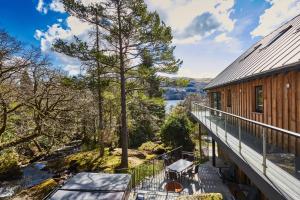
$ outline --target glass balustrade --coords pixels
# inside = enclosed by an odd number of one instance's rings
[[[239,154],[248,156],[248,160],[253,161],[264,174],[268,174],[268,170],[275,170],[279,168],[283,169],[284,171],[297,178],[300,179],[300,156],[296,153],[298,148],[297,143],[299,140],[300,134],[275,127],[228,113],[205,106],[193,102],[192,107],[192,114],[213,133],[235,151]]]

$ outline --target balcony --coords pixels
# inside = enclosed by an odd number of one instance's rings
[[[283,147],[284,139],[281,144],[274,145],[274,137],[281,137],[285,139],[294,138],[296,142],[300,135],[300,134],[275,127],[228,113],[195,103],[192,103],[191,114],[198,122],[202,124],[218,143],[222,148],[231,153],[231,157],[236,163],[261,190],[264,193],[268,196],[273,196],[273,198],[300,199],[300,168],[299,155]]]

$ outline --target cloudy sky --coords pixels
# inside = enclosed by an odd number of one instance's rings
[[[177,47],[175,53],[178,58],[182,59],[184,63],[177,75],[181,76],[198,78],[205,77],[214,77],[238,57],[244,51],[263,36],[267,34],[284,22],[292,18],[300,13],[300,0],[145,0],[150,10],[157,10],[163,20],[172,27],[174,38],[174,43]],[[35,46],[39,48],[45,53],[49,55],[55,65],[62,68],[67,71],[72,75],[79,73],[79,68],[78,61],[51,51],[51,45],[54,40],[58,38],[69,39],[74,35],[85,37],[90,27],[65,13],[62,4],[57,0],[1,0],[0,15],[0,28],[5,30],[26,44]],[[81,0],[85,3],[88,3],[97,0]]]

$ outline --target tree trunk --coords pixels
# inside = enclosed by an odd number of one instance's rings
[[[121,23],[121,8],[120,1],[118,1],[118,10],[117,8],[119,31],[119,52],[120,66],[121,96],[121,138],[122,148],[121,167],[124,168],[128,168],[128,137],[127,130],[126,101],[126,86],[125,71],[125,67],[123,51],[122,33],[121,32],[122,28]]]
[[[3,101],[3,98],[1,103],[3,108],[2,121],[2,125],[0,129],[0,136],[3,134],[6,129],[7,119],[7,106],[4,100]]]
[[[103,118],[103,100],[102,91],[101,80],[100,63],[97,57],[97,83],[98,101],[98,114],[99,126],[98,131],[99,129],[99,133],[100,153],[99,151],[100,157],[103,157],[104,153],[104,141],[103,133],[104,135],[103,127],[104,129]],[[100,53],[99,40],[99,34],[98,19],[98,15],[96,12],[96,22],[97,20],[96,27],[96,45],[98,55]]]

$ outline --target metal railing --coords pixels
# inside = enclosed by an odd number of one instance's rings
[[[184,151],[182,146],[174,149],[145,162],[137,167],[128,170],[127,173],[130,173],[132,176],[132,181],[131,188],[135,191],[139,190],[150,191],[156,191],[165,192],[164,188],[162,188],[162,184],[166,179],[166,167],[171,164],[182,158],[185,159],[192,159],[196,163],[200,162],[200,155],[196,152],[188,152]]]
[[[294,132],[270,125],[266,124],[233,114],[219,110],[194,102],[191,107],[191,111],[195,117],[197,117],[208,129],[226,142],[228,142],[229,137],[234,137],[238,142],[238,152],[241,154],[244,147],[247,146],[259,153],[262,157],[262,165],[263,173],[266,174],[268,166],[274,164],[283,169],[298,179],[300,178],[300,158],[297,152],[300,150],[297,143],[300,138],[300,134],[295,132]]]

